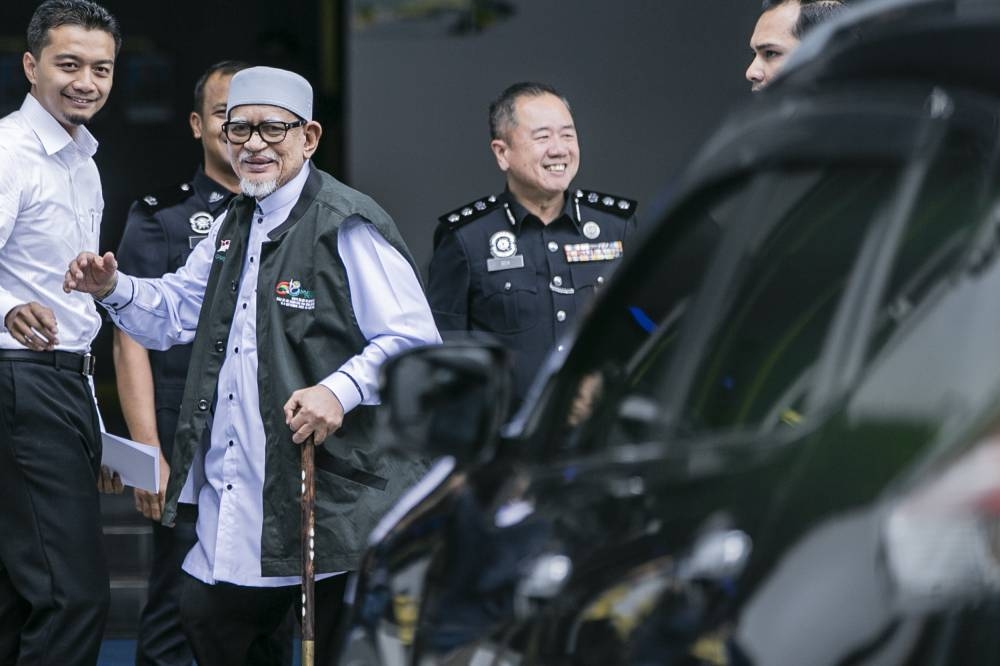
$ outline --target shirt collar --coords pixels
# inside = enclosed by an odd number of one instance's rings
[[[502,199],[510,214],[508,218],[514,228],[515,233],[519,233],[525,219],[530,215],[538,219],[518,202],[509,189],[505,189]],[[565,216],[576,226],[578,230],[582,227],[578,216],[574,214],[573,198],[564,192],[564,204],[561,215],[554,220],[553,223]]]
[[[199,166],[196,171],[192,179],[192,184],[197,195],[209,206],[209,210],[213,216],[217,216],[234,195],[225,187],[215,181],[205,173],[203,166]]]
[[[258,201],[258,205],[265,216],[292,205],[297,201],[307,181],[311,166],[310,161],[306,160],[298,174],[270,195]]]
[[[88,157],[93,157],[98,147],[98,142],[85,126],[78,126],[75,139],[66,130],[38,101],[32,94],[28,93],[21,107],[21,112],[38,138],[47,154],[51,156],[63,149],[71,143],[75,143],[81,152]]]

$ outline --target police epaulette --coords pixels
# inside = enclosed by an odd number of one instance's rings
[[[141,201],[147,208],[155,210],[160,207],[173,205],[182,201],[189,196],[193,191],[192,185],[186,182],[179,185],[175,185],[163,188],[142,198]]]
[[[589,190],[583,190],[577,189],[574,194],[575,199],[580,203],[595,209],[603,211],[627,218],[635,214],[637,206],[637,202],[633,200]]]
[[[439,217],[440,222],[445,225],[451,227],[456,227],[476,219],[495,208],[499,203],[497,195],[492,195],[477,200]]]

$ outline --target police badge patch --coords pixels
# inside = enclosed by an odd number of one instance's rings
[[[491,257],[502,258],[510,257],[516,254],[517,250],[517,245],[516,238],[512,232],[508,231],[498,231],[491,236],[489,241]]]
[[[203,211],[199,211],[190,216],[189,221],[190,226],[193,232],[200,234],[208,234],[214,219],[210,213]]]

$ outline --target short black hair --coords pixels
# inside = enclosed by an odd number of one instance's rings
[[[203,112],[204,96],[204,88],[209,78],[217,73],[224,75],[232,75],[242,70],[250,67],[249,63],[238,60],[223,60],[210,66],[204,71],[195,84],[193,98],[193,111],[201,116]]]
[[[799,4],[800,8],[799,16],[791,33],[795,38],[800,40],[813,28],[846,9],[847,5],[845,0],[762,0],[762,13],[768,11],[784,4],[795,3]]]
[[[510,126],[516,125],[515,108],[517,99],[521,97],[535,97],[547,94],[553,95],[562,100],[569,111],[570,105],[566,97],[552,86],[547,84],[534,82],[518,82],[508,87],[489,105],[489,125],[491,139],[503,139]]]
[[[40,56],[42,50],[50,43],[49,30],[65,25],[77,26],[90,30],[101,30],[110,34],[114,40],[116,57],[121,47],[122,41],[120,29],[117,19],[101,6],[89,0],[45,0],[36,9],[28,25],[27,34],[28,49],[37,60]]]

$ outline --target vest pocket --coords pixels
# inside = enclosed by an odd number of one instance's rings
[[[388,484],[387,479],[354,466],[334,456],[318,446],[315,455],[315,462],[316,468],[352,482],[375,490],[384,491]]]

